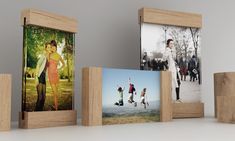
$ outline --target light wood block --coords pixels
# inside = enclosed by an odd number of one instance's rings
[[[217,96],[217,118],[219,122],[231,123],[235,123],[235,96]]]
[[[215,117],[217,117],[217,112],[218,112],[217,108],[218,108],[217,100],[217,96],[230,96],[234,95],[235,97],[235,72],[222,72],[220,73],[215,73],[214,76],[214,95],[215,111]]]
[[[10,130],[11,126],[11,75],[9,74],[0,74],[0,131],[5,131]]]
[[[74,110],[68,110],[64,111],[51,111],[33,112],[20,112],[19,124],[19,128],[28,129],[39,128],[52,127],[63,126],[76,125],[77,123],[77,112]]]
[[[102,125],[102,68],[92,67],[88,68],[83,68],[82,73],[82,125],[89,126],[93,126]],[[165,72],[161,72],[161,79],[160,77],[161,83],[160,89],[161,96],[160,117],[160,121],[162,122],[171,121],[172,119],[172,107],[171,86],[171,73],[166,71]]]
[[[82,71],[82,125],[89,126],[93,126],[102,125],[102,68],[84,68]]]
[[[74,33],[78,32],[77,26],[78,28],[78,23],[76,19],[71,18],[59,15],[56,14],[43,11],[34,9],[26,9],[21,12],[21,24],[24,25],[24,18],[26,18],[26,25],[33,25],[45,27],[49,28],[56,29],[60,30]]]
[[[173,116],[172,115],[173,108],[172,101],[172,97],[171,95],[172,91],[171,86],[172,88],[171,83],[172,85],[171,80],[171,72],[167,71],[161,71],[160,81],[161,101],[161,106],[160,121],[163,122],[171,121]]]
[[[192,27],[201,28],[202,26],[202,15],[198,14],[181,12],[164,10],[149,8],[143,8],[139,10],[139,21],[145,23],[155,24],[168,25],[177,26]]]
[[[202,103],[173,103],[173,118],[199,118],[204,117],[204,104]]]

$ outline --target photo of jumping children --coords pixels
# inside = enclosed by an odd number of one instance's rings
[[[128,123],[149,122],[154,122],[160,120],[160,82],[160,72],[156,72],[136,70],[116,69],[111,69],[105,68],[104,67],[102,76],[103,76],[102,100],[103,110],[103,124],[119,124]],[[125,90],[126,87],[129,90]]]

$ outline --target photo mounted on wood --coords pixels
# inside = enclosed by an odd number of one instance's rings
[[[171,121],[172,117],[172,110],[171,87],[171,81],[170,72],[165,71],[163,72],[155,72],[136,70],[121,69],[101,68],[92,68],[83,68],[82,75],[83,75],[82,82],[82,124],[87,126],[119,124],[136,123],[150,122]]]
[[[74,84],[75,76],[74,72],[75,66],[75,34],[77,31],[77,21],[74,19],[34,9],[26,9],[21,14],[21,19],[23,27],[23,49],[22,90],[22,110],[20,114],[20,122],[19,124],[21,128],[35,128],[59,126],[76,124],[76,112],[74,109]]]
[[[163,10],[154,9],[148,8],[144,8],[139,10],[139,20],[141,37],[140,62],[140,66],[141,70],[158,71],[170,71],[172,75],[172,89],[173,109],[173,118],[204,117],[204,105],[201,101],[201,38],[202,16],[198,14],[187,13]]]

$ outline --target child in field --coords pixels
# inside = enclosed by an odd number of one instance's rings
[[[146,103],[147,105],[146,100],[146,89],[145,87],[141,93],[141,104],[144,104],[144,108],[146,109]]]
[[[134,101],[134,93],[136,96],[136,90],[134,86],[134,84],[132,84],[130,78],[129,79],[129,98],[128,102],[132,104],[133,102],[135,107],[137,106],[137,102]]]
[[[114,104],[115,105],[120,106],[124,106],[123,97],[123,93],[125,88],[123,88],[119,86],[118,85],[118,89],[117,89],[119,97],[119,101]]]

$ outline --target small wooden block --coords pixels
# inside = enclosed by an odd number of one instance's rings
[[[7,74],[0,74],[0,131],[5,131],[10,130],[11,126],[11,75]]]
[[[202,15],[198,14],[181,12],[172,11],[155,9],[149,8],[143,8],[139,10],[139,21],[144,23],[157,24],[166,25],[179,26],[190,27],[201,28],[202,26]]]
[[[24,18],[26,18],[26,25],[33,25],[45,27],[49,28],[56,29],[69,32],[75,33],[78,31],[77,26],[78,28],[78,23],[76,19],[71,18],[55,14],[39,10],[33,9],[26,9],[21,12],[21,24],[24,25]]]
[[[218,108],[217,100],[217,96],[230,96],[234,95],[235,97],[235,72],[223,72],[221,73],[215,73],[214,76],[214,95],[215,111],[215,117],[217,117],[217,112],[218,112],[217,108]]]
[[[102,68],[91,67],[89,68],[83,68],[82,73],[82,108],[82,125],[89,126],[95,126],[102,125]],[[165,72],[161,72],[161,79],[160,77],[161,84],[160,88],[162,89],[160,91],[161,95],[160,118],[161,123],[162,122],[171,121],[172,119],[172,107],[171,86],[171,73],[167,71],[163,71]]]
[[[204,117],[204,104],[202,103],[173,103],[173,118],[199,118]]]
[[[95,126],[102,125],[102,68],[84,68],[82,71],[82,125],[87,126]]]
[[[235,96],[217,96],[217,118],[219,122],[232,123],[234,123],[235,121]]]
[[[33,112],[21,112],[20,111],[19,128],[28,129],[39,128],[52,127],[63,126],[76,125],[77,123],[77,112],[74,110],[68,110],[64,111],[51,111]]]
[[[160,86],[161,100],[161,106],[160,121],[163,122],[171,121],[173,116],[172,115],[173,108],[172,101],[172,94],[171,96],[172,91],[171,86],[172,88],[171,83],[172,85],[171,80],[171,72],[167,71],[161,71],[160,82],[161,88]]]

